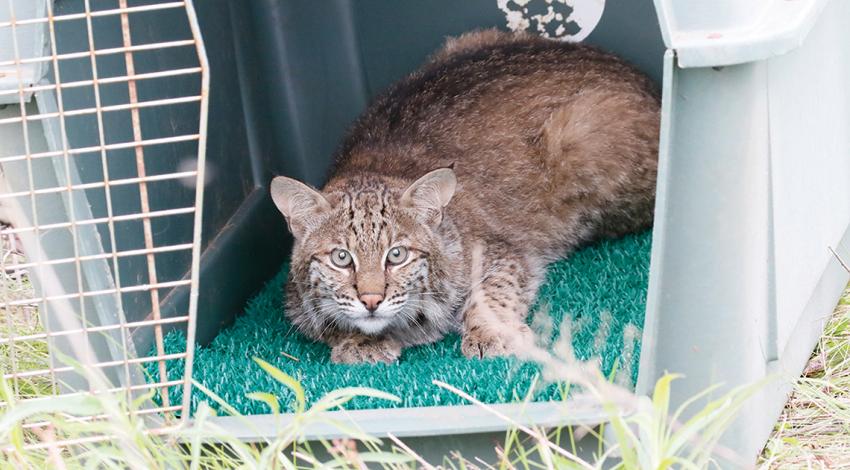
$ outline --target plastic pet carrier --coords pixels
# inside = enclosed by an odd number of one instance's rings
[[[655,224],[652,232],[594,245],[552,266],[538,306],[571,327],[571,346],[580,358],[593,358],[616,380],[646,395],[667,370],[685,375],[672,389],[675,405],[714,384],[724,384],[711,395],[776,374],[780,378],[759,389],[721,441],[748,461],[757,456],[849,277],[839,258],[850,259],[850,97],[843,91],[850,80],[850,3],[837,0],[728,0],[698,3],[675,0],[607,2],[600,0],[417,0],[239,1],[0,0],[0,159],[4,247],[21,246],[20,256],[3,256],[5,273],[31,280],[31,290],[4,287],[3,314],[8,318],[37,312],[42,326],[0,335],[11,351],[46,340],[52,359],[46,367],[27,371],[13,360],[3,375],[24,396],[23,382],[39,378],[57,395],[99,387],[59,360],[62,355],[103,371],[111,387],[133,396],[156,389],[150,415],[173,411],[187,419],[203,394],[191,386],[192,376],[252,416],[252,428],[232,416],[215,418],[220,425],[251,441],[274,433],[275,419],[262,404],[245,399],[245,390],[284,393],[250,359],[259,356],[302,380],[310,393],[347,385],[370,385],[399,394],[402,404],[386,405],[364,399],[331,416],[354,420],[367,432],[380,437],[392,433],[430,456],[458,448],[468,455],[489,455],[508,424],[431,383],[441,379],[523,422],[546,426],[603,424],[608,416],[599,404],[572,394],[567,385],[535,382],[539,369],[510,359],[490,359],[473,365],[458,355],[457,338],[406,352],[397,366],[334,366],[327,363],[327,349],[294,337],[282,315],[281,291],[292,240],[267,191],[272,177],[285,174],[320,187],[342,134],[375,95],[416,67],[449,36],[484,27],[524,29],[560,40],[581,40],[619,54],[652,77],[662,91],[662,120]],[[333,428],[316,428],[311,437],[330,437]],[[517,404],[528,394],[534,403]]]

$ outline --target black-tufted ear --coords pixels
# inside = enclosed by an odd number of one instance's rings
[[[456,189],[457,181],[453,170],[449,168],[441,168],[430,172],[418,179],[405,190],[400,200],[401,206],[416,210],[421,221],[434,227],[438,226],[442,219],[443,210],[452,198]]]
[[[318,191],[303,183],[288,177],[278,176],[271,183],[270,188],[271,196],[275,204],[287,221],[290,231],[296,239],[300,238],[317,223],[321,215],[330,210],[330,204]]]

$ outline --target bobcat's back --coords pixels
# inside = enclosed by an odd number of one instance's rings
[[[421,68],[402,80],[377,99],[353,127],[339,151],[330,181],[361,173],[376,173],[411,180],[435,168],[453,166],[460,186],[449,210],[460,230],[481,238],[493,231],[547,258],[559,257],[580,244],[599,237],[615,236],[650,226],[653,206],[659,124],[659,96],[651,80],[617,57],[588,46],[558,42],[524,34],[513,34],[487,30],[452,39]]]

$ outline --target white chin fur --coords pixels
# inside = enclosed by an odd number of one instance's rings
[[[389,323],[389,321],[385,319],[377,318],[363,318],[354,321],[355,326],[359,329],[364,333],[370,335],[379,333],[384,330]]]

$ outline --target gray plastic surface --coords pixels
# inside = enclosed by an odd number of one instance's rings
[[[649,393],[656,379],[668,370],[686,375],[673,390],[677,404],[713,384],[725,384],[718,392],[773,376],[776,380],[759,390],[722,441],[746,461],[754,461],[775,423],[792,384],[804,366],[849,277],[829,249],[850,260],[850,189],[845,183],[850,173],[850,98],[844,90],[850,78],[850,57],[839,44],[847,44],[846,18],[850,18],[850,3],[831,1],[800,48],[784,55],[728,67],[680,68],[672,51],[666,55],[659,181],[648,303],[637,392]]]

